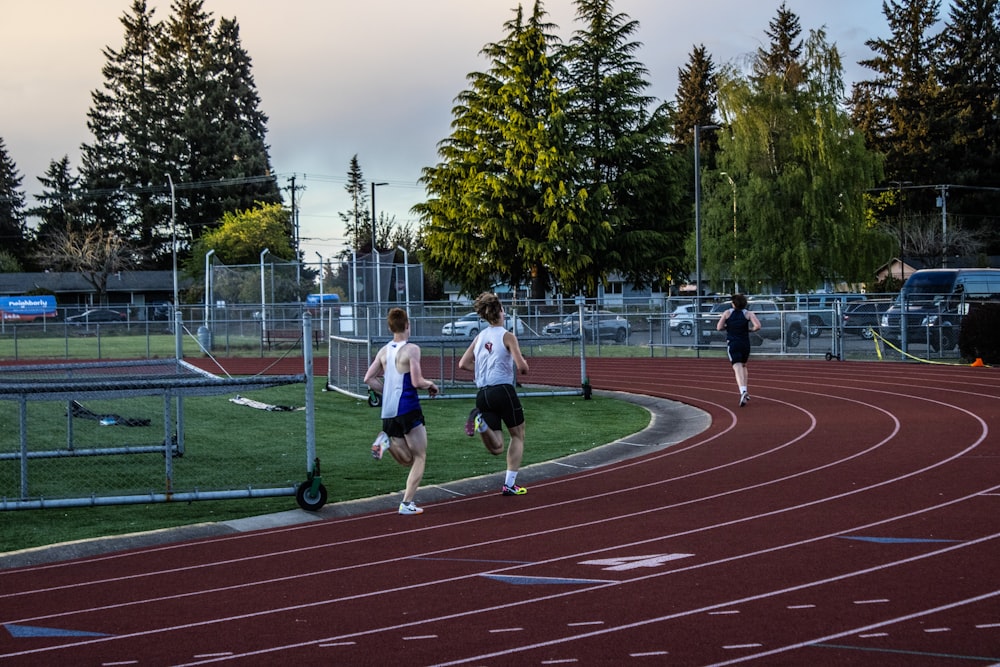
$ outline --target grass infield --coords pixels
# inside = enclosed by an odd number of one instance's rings
[[[261,477],[273,485],[305,481],[306,473],[304,412],[269,412],[232,404],[227,396],[184,399],[186,455],[176,463],[193,473],[224,471],[239,479]],[[285,497],[8,511],[0,512],[0,553],[76,540],[133,533],[205,522],[218,522],[297,508],[294,497]],[[379,413],[365,403],[324,389],[317,383],[315,399],[316,444],[329,504],[401,491],[408,470],[388,458],[378,463],[371,458],[370,445],[380,426]],[[527,427],[524,466],[584,451],[646,428],[650,414],[638,405],[597,395],[587,402],[580,397],[538,397],[524,400]],[[463,428],[472,400],[423,400],[429,438],[428,463],[422,484],[431,485],[487,474],[502,474],[506,458],[490,456],[478,438],[467,438]],[[129,484],[142,483],[141,476],[153,475],[145,484],[158,483],[163,470],[162,455],[140,465],[141,455],[80,457],[52,461],[41,483],[60,486],[62,496],[73,496],[73,476],[96,474],[109,479],[127,479]],[[65,437],[65,403],[39,402],[30,405],[29,442],[53,442],[57,447]],[[159,398],[146,405],[133,400],[88,402],[87,408],[130,416],[163,413]],[[256,391],[247,397],[277,405],[304,405],[303,384]],[[7,496],[16,484],[18,461],[0,461],[0,480]],[[0,420],[17,425],[15,402],[0,402]],[[88,429],[99,431],[102,437],[111,432],[94,422],[74,426],[75,437],[86,438]],[[3,451],[16,450],[17,428],[0,435]],[[55,419],[38,418],[39,411],[50,410]]]

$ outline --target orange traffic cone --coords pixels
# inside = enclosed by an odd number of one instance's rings
[[[984,367],[985,365],[982,359],[977,357],[973,363],[970,365],[973,367]]]

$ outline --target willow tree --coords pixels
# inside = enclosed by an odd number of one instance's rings
[[[516,287],[530,282],[532,298],[541,298],[551,285],[574,286],[593,280],[593,268],[611,228],[586,214],[587,193],[572,186],[574,156],[567,146],[564,122],[567,100],[559,85],[559,66],[554,55],[555,38],[538,1],[527,19],[520,5],[504,27],[508,34],[501,41],[487,45],[482,51],[492,64],[487,71],[468,74],[469,88],[457,96],[451,135],[439,144],[440,163],[421,172],[429,199],[413,208],[423,222],[423,242],[426,262],[471,295],[500,283]]]
[[[821,30],[809,32],[800,59],[766,59],[767,51],[759,52],[750,77],[730,67],[720,76],[719,103],[723,127],[719,132],[718,172],[704,176],[706,194],[703,233],[706,272],[716,283],[727,277],[735,278],[746,292],[766,287],[788,290],[809,290],[831,280],[861,281],[869,278],[891,249],[892,241],[866,223],[863,193],[881,178],[880,158],[865,148],[864,140],[840,105],[844,92],[840,55]],[[775,44],[792,44],[784,38]]]

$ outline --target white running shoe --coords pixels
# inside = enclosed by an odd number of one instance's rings
[[[390,447],[391,441],[390,439],[384,431],[380,431],[377,436],[371,447],[372,457],[376,460],[382,460],[385,451]]]
[[[412,515],[421,514],[424,509],[417,507],[413,501],[409,502],[404,502],[400,503],[398,511],[399,515]]]
[[[745,391],[741,393],[739,404],[740,407],[744,407],[747,403],[748,402],[750,397],[746,391]]]

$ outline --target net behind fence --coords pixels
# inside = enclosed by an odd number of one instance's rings
[[[434,380],[440,389],[439,398],[474,398],[477,391],[472,373],[458,368],[458,363],[471,341],[462,337],[411,337],[410,341],[421,346],[421,365],[424,376]],[[389,341],[389,337],[351,338],[333,335],[329,337],[329,350],[327,388],[363,400],[368,398],[368,387],[362,382],[366,371],[378,350]],[[584,356],[579,337],[545,336],[519,337],[519,345],[530,366],[532,358],[562,356],[579,354],[579,375],[581,386],[586,375]],[[528,384],[518,388],[521,397],[564,395],[580,395],[583,389],[556,389]]]

